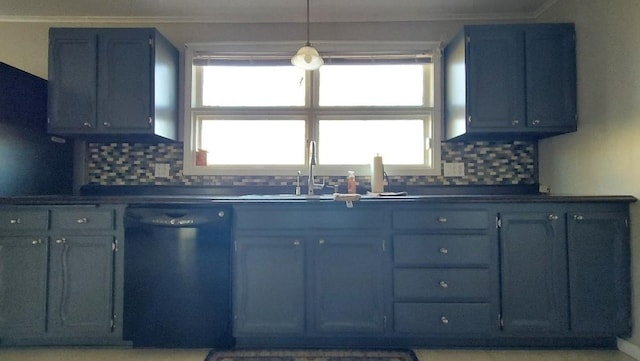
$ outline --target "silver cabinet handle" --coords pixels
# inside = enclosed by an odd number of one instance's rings
[[[66,239],[64,238],[60,238],[62,239],[56,239],[55,243],[58,244],[62,244],[66,243]]]
[[[441,323],[444,325],[447,325],[449,322],[448,318],[445,316],[441,316],[440,321],[441,319]]]
[[[583,221],[584,219],[585,218],[581,215],[575,215],[573,216],[574,220],[579,221]]]
[[[558,220],[559,217],[558,216],[554,214],[550,214],[548,217],[549,220],[552,221]]]
[[[223,211],[219,211],[217,215],[219,216],[217,217],[223,218],[225,216],[225,212]]]
[[[89,219],[85,217],[81,218],[80,218],[76,220],[76,223],[81,224],[85,224],[89,223]]]
[[[298,246],[300,245],[300,241],[298,240],[294,240],[293,244],[294,246]]]
[[[519,124],[519,120],[513,120],[512,123],[513,126],[517,126]]]
[[[445,223],[449,220],[445,217],[441,216],[442,217],[438,217],[438,219],[437,219],[439,223]]]
[[[532,124],[534,125],[538,125],[542,122],[541,121],[537,119],[533,121]]]
[[[109,122],[103,122],[103,126],[109,128],[107,127],[111,127],[111,123]]]
[[[321,245],[325,244],[325,240],[323,239],[321,239],[317,242]]]
[[[34,245],[37,245],[42,243],[42,240],[40,239],[36,239],[38,240],[32,240],[32,242],[30,242]]]
[[[10,220],[10,224],[21,224],[22,222],[20,218],[15,218],[17,219],[12,219]]]
[[[91,128],[92,126],[90,122],[85,122],[84,121],[83,126],[87,128]]]
[[[447,252],[449,252],[447,248],[445,248],[443,247],[439,249],[439,253],[444,254],[442,255],[447,254],[449,253]]]
[[[439,284],[440,287],[443,288],[448,288],[448,283],[445,281],[440,281]]]

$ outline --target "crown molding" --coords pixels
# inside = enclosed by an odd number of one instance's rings
[[[207,24],[246,23],[246,20],[229,18],[223,19],[213,16],[195,16],[191,17],[185,16],[102,16],[32,16],[0,15],[0,23],[59,23],[82,24],[157,24],[175,23],[192,24],[198,23]],[[314,21],[314,23],[342,23],[351,22],[355,23],[368,22],[426,22],[449,21],[471,21],[475,22],[486,21],[534,20],[541,14],[559,0],[551,0],[545,4],[545,8],[539,10],[535,13],[479,14],[434,14],[427,16],[411,18],[380,20],[362,20],[340,21],[327,20]],[[301,21],[260,21],[255,23],[298,23]]]

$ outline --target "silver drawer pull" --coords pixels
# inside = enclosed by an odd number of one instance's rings
[[[325,240],[323,239],[321,239],[317,242],[321,245],[325,244]]]
[[[437,218],[439,219],[437,219],[439,223],[445,223],[449,220],[445,217],[441,217],[443,216],[439,217]]]
[[[558,220],[559,217],[558,216],[554,214],[550,214],[548,217],[549,220],[552,221]]]
[[[37,245],[42,243],[42,240],[40,239],[36,239],[38,240],[32,240],[32,242],[30,242],[34,245]]]
[[[298,246],[300,245],[300,241],[298,240],[294,240],[293,243],[294,246]]]
[[[573,216],[574,220],[579,221],[583,221],[584,219],[585,218],[581,215],[575,215]]]
[[[85,224],[89,223],[89,219],[85,217],[81,218],[80,218],[76,220],[76,223],[81,224]]]
[[[66,239],[64,238],[60,238],[62,239],[56,239],[55,243],[58,244],[62,244],[66,243]]]
[[[444,255],[449,253],[447,252],[449,252],[447,248],[443,247],[442,246],[439,250],[439,254],[440,253]]]
[[[448,283],[445,281],[440,281],[439,284],[440,287],[443,288],[448,288]]]
[[[84,122],[83,125],[83,126],[87,128],[91,128],[92,126],[92,124],[88,122]]]
[[[21,224],[21,219],[19,218],[15,218],[17,219],[12,219],[10,220],[10,224]]]
[[[440,319],[442,324],[444,325],[448,325],[449,321],[447,317],[446,316],[442,316]]]
[[[218,213],[218,217],[223,218],[225,216],[225,212],[223,211],[219,211]]]

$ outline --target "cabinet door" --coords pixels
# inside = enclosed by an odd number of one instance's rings
[[[467,35],[468,58],[467,62],[468,124],[470,130],[477,129],[512,130],[525,127],[524,101],[525,97],[524,52],[524,31],[508,26],[483,26],[481,27],[471,27]]]
[[[502,277],[502,306],[503,328],[506,332],[520,334],[540,334],[540,332],[564,332],[568,330],[568,309],[565,230],[564,217],[553,213],[510,213],[502,214],[500,233]]]
[[[55,132],[90,133],[95,131],[97,106],[96,90],[97,72],[97,31],[90,29],[51,29],[50,33],[49,64],[49,88],[48,92],[49,132]]]
[[[571,330],[575,332],[626,336],[630,335],[630,256],[629,235],[625,214],[613,213],[582,212],[569,215],[568,224],[569,279],[570,290]]]
[[[152,41],[152,34],[146,30],[124,29],[104,29],[100,34],[99,52],[98,101],[98,126],[102,133],[119,132],[140,129],[148,132],[151,128],[151,100],[152,96],[151,65],[153,60],[151,55]]]
[[[575,32],[573,26],[553,24],[554,25],[537,25],[528,28],[526,33],[527,115],[527,127],[561,128],[558,130],[572,131],[576,130],[576,75]]]
[[[14,336],[20,336],[25,337],[41,335],[45,332],[46,288],[47,270],[47,243],[45,237],[19,236],[21,237],[0,237],[0,338],[10,338]]]
[[[114,240],[112,236],[78,236],[56,237],[51,246],[49,289],[49,331],[56,336],[75,336],[90,337],[110,335],[113,333],[114,297],[113,293],[114,275]]]
[[[383,240],[372,237],[367,237],[355,236],[333,236],[316,240],[314,249],[315,293],[313,298],[314,304],[316,330],[323,332],[378,333],[384,332],[384,295]]]
[[[233,309],[234,314],[234,335],[251,335],[300,334],[304,333],[304,301],[304,243],[302,239],[286,236],[252,236],[238,237],[235,244]]]

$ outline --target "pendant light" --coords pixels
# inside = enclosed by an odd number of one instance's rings
[[[309,15],[309,0],[307,0],[307,20],[306,24],[307,28],[307,40],[304,46],[300,48],[297,52],[291,59],[291,63],[296,66],[306,70],[315,70],[324,64],[323,60],[316,49],[311,45],[309,38],[309,30],[310,26]]]

